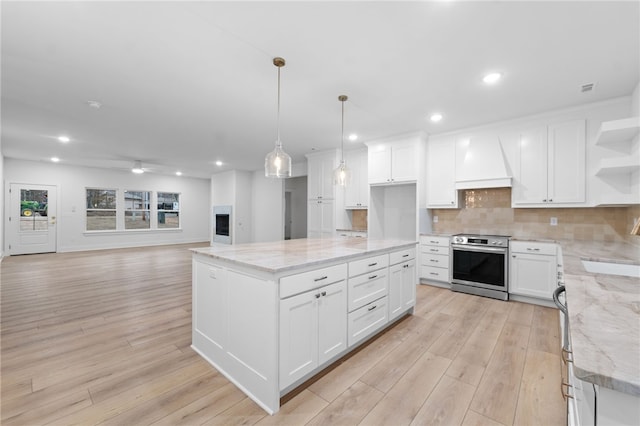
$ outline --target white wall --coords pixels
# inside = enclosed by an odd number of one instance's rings
[[[631,112],[631,116],[640,116],[640,83],[638,83],[635,88],[631,96],[632,96]]]
[[[136,175],[126,171],[91,168],[5,158],[4,167],[4,196],[6,201],[4,211],[6,219],[9,211],[7,191],[10,183],[39,184],[56,185],[58,190],[57,251],[61,252],[171,244],[187,243],[207,241],[210,234],[209,204],[210,205],[209,180],[183,177],[155,175],[150,173]],[[86,187],[101,188],[128,189],[180,193],[180,230],[154,230],[89,233],[85,232],[85,223]],[[5,252],[11,241],[4,241]]]
[[[263,169],[253,172],[252,187],[252,242],[264,242],[280,240],[284,240],[284,179],[265,178]]]

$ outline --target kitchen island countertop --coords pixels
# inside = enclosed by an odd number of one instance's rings
[[[281,273],[333,261],[345,261],[364,255],[373,255],[394,249],[414,247],[418,241],[389,239],[353,238],[324,238],[320,239],[299,239],[258,243],[251,243],[190,249],[195,253],[207,256],[270,273]]]
[[[574,371],[577,378],[611,389],[634,395],[640,396],[640,280],[636,278],[587,272],[582,264],[582,260],[588,260],[617,263],[640,264],[640,247],[627,243],[575,241],[556,241],[562,246],[565,277],[566,298],[569,315],[570,335],[572,346]]]

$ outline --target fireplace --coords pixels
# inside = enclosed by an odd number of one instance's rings
[[[232,225],[232,206],[214,206],[213,211],[214,231],[213,242],[217,243],[232,244],[232,235],[231,231]]]

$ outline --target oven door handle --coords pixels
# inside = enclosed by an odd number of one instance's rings
[[[506,253],[508,248],[502,247],[481,247],[467,246],[455,245],[451,244],[452,250],[465,251],[477,252],[484,253],[482,252],[501,253]]]

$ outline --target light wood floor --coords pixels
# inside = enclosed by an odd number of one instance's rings
[[[513,302],[503,302],[457,293],[431,286],[419,285],[416,311],[288,401],[276,416],[269,416],[191,349],[191,255],[187,249],[190,245],[10,257],[1,262],[1,421],[2,425],[89,424],[137,425],[154,424],[229,424],[354,425],[358,424],[415,425],[565,425],[565,406],[560,393],[560,368],[558,322],[556,310]]]

